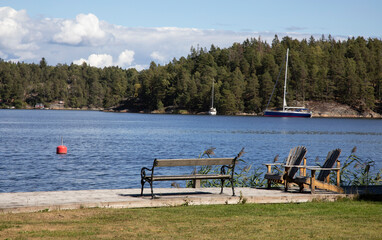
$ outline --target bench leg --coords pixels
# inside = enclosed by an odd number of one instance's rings
[[[148,182],[150,183],[151,191],[152,199],[154,199],[153,189],[153,185],[152,181]]]
[[[233,195],[232,193],[232,196],[235,196],[234,184],[233,179],[231,179],[232,191]]]
[[[200,188],[201,184],[201,181],[199,180],[192,180],[192,187],[195,188]]]
[[[142,178],[141,180],[141,196],[143,196],[143,191],[145,182]]]
[[[220,194],[223,194],[223,190],[225,179],[221,179],[221,190]]]

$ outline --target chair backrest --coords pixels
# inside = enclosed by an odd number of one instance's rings
[[[340,155],[341,151],[341,149],[336,149],[329,152],[325,161],[322,167],[323,168],[333,168]],[[321,170],[316,180],[323,181],[329,176],[330,172],[330,170]]]
[[[302,146],[298,146],[290,150],[290,152],[286,161],[286,165],[300,165],[303,160],[304,159],[307,152],[307,151],[306,147]],[[297,167],[293,167],[288,170],[288,175],[290,178],[294,178],[295,174],[297,173],[298,169]]]

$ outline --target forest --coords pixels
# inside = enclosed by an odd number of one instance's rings
[[[260,113],[265,109],[280,71],[283,80],[286,50],[290,48],[288,65],[287,102],[303,105],[304,101],[316,101],[321,102],[332,101],[348,105],[360,112],[371,110],[381,113],[382,87],[382,43],[381,39],[357,37],[344,40],[335,40],[330,36],[319,39],[312,38],[301,40],[285,37],[280,40],[276,35],[270,44],[258,38],[247,39],[242,43],[234,43],[230,48],[221,48],[211,45],[209,49],[192,46],[188,56],[175,59],[163,66],[151,62],[149,68],[141,71],[134,69],[123,69],[119,67],[110,67],[98,68],[87,65],[61,64],[51,67],[43,57],[39,64],[6,62],[0,58],[0,108],[32,108],[40,102],[47,107],[56,102],[64,103],[65,108],[127,110],[133,112],[142,111],[146,112],[171,110],[176,113],[196,113],[208,111],[211,103],[211,88],[214,81],[214,104],[219,114],[230,115],[244,113]],[[282,107],[283,83],[281,79],[277,84],[269,107]]]

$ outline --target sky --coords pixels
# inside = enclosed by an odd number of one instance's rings
[[[6,61],[37,63],[44,57],[49,65],[66,64],[80,64],[85,63],[97,67],[118,66],[124,68],[134,68],[138,70],[147,69],[151,61],[162,65],[189,54],[191,47],[209,48],[211,44],[221,48],[229,47],[236,42],[241,43],[249,38],[259,38],[270,43],[276,34],[281,39],[286,36],[299,40],[308,39],[312,36],[317,39],[330,34],[335,40],[345,40],[350,37],[382,38],[382,1],[378,0],[266,0],[195,0],[191,1],[169,0],[110,0],[106,1],[96,0],[0,0],[0,58]]]

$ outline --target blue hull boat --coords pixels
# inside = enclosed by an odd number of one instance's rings
[[[264,116],[269,117],[294,117],[307,118],[311,118],[312,114],[312,112],[308,111],[310,110],[303,107],[293,107],[287,106],[286,99],[286,95],[287,77],[288,59],[289,49],[287,49],[286,57],[285,61],[286,61],[285,73],[284,92],[283,103],[283,107],[282,109],[274,110],[270,110],[266,109],[264,112]],[[270,98],[268,102],[267,107],[268,108],[271,99],[278,81],[278,78],[277,80],[273,90]],[[280,72],[281,74],[281,70],[280,68]]]
[[[311,112],[307,112],[291,111],[277,111],[267,110],[269,111],[264,111],[264,116],[269,117],[289,117],[306,118],[311,118],[312,113]]]

